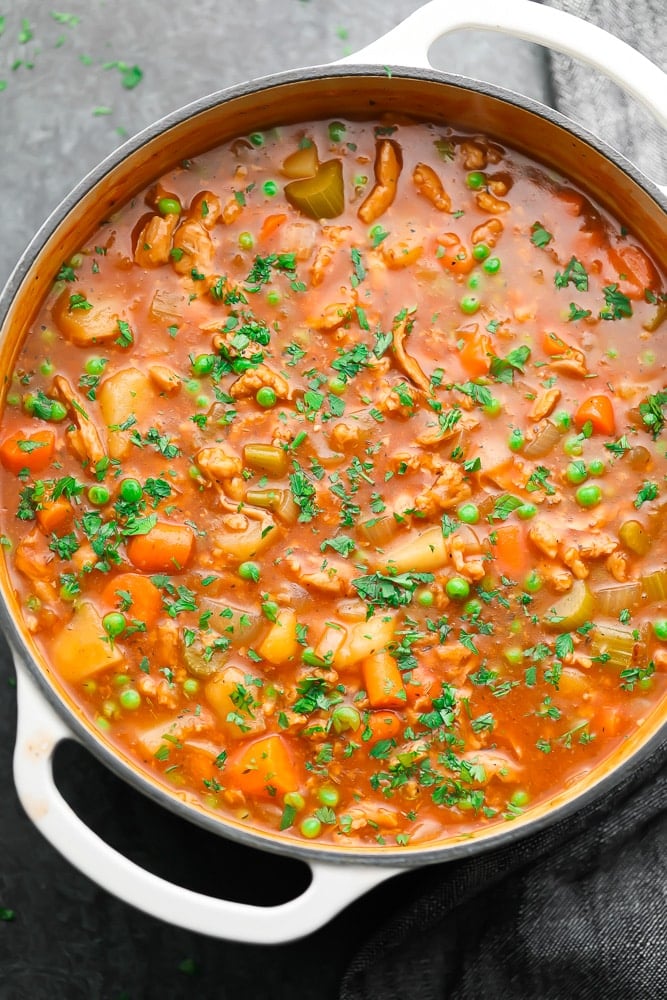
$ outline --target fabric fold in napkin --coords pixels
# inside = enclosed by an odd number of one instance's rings
[[[351,964],[342,985],[340,1000],[611,1000],[660,1000],[667,997],[667,742],[613,792],[587,810],[511,846],[465,860],[434,866],[405,876],[402,897],[411,900],[369,939]],[[555,107],[605,140],[657,181],[667,182],[666,134],[641,106],[597,72],[565,56],[551,53],[548,57]],[[632,44],[664,69],[667,50],[667,15],[664,0],[618,3],[613,0],[550,0],[550,4],[590,20]]]

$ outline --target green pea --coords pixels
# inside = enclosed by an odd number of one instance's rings
[[[571,436],[566,439],[563,446],[563,449],[566,454],[572,456],[580,456],[583,452],[583,446],[581,441],[578,436]]]
[[[108,720],[102,716],[98,716],[95,720],[96,724],[100,730],[107,731],[111,728]]]
[[[196,678],[186,678],[183,683],[183,692],[189,697],[194,695],[198,692],[200,687],[199,682]]]
[[[130,683],[131,679],[127,674],[118,674],[114,676],[113,681],[114,686],[118,687],[122,687]]]
[[[194,374],[199,377],[210,374],[215,368],[216,359],[215,355],[209,354],[201,354],[194,358],[194,359],[191,363],[191,367]]]
[[[119,697],[119,699],[123,708],[130,710],[136,710],[141,705],[141,696],[139,692],[132,688],[122,691]]]
[[[482,266],[485,272],[489,274],[496,274],[500,270],[501,266],[501,260],[497,257],[490,257],[485,260]]]
[[[340,704],[334,709],[331,715],[331,719],[332,725],[336,733],[340,734],[345,731],[350,730],[356,731],[359,727],[361,723],[361,719],[360,714],[354,706],[347,704]]]
[[[479,289],[481,285],[482,281],[481,275],[477,273],[472,273],[469,277],[467,281],[467,285],[470,289],[475,290]]]
[[[335,143],[341,142],[346,132],[346,127],[342,122],[334,121],[328,125],[328,132],[330,140]]]
[[[241,578],[248,581],[258,582],[260,575],[260,567],[258,563],[251,561],[247,561],[240,564],[238,568],[238,573]]]
[[[99,357],[91,357],[86,362],[84,366],[86,373],[93,376],[98,376],[102,375],[107,363],[107,359]]]
[[[48,419],[55,422],[59,422],[63,420],[67,417],[67,409],[59,400],[53,400],[52,402],[50,415]]]
[[[470,592],[470,586],[467,580],[461,577],[455,576],[448,580],[445,587],[447,595],[454,600],[466,600]]]
[[[198,409],[207,410],[210,406],[210,400],[208,396],[204,395],[200,395],[195,398],[195,403]]]
[[[573,484],[582,484],[588,477],[588,472],[584,462],[579,461],[570,463],[565,470],[565,474],[568,481]]]
[[[482,608],[481,602],[475,598],[474,598],[466,602],[463,609],[464,613],[465,614],[471,617],[477,617],[481,614]]]
[[[537,506],[531,503],[523,503],[520,507],[516,508],[515,512],[518,517],[523,520],[528,520],[537,515]]]
[[[575,494],[575,498],[578,504],[585,508],[592,508],[596,506],[601,502],[602,494],[600,487],[594,484],[588,484],[579,487]]]
[[[542,588],[542,579],[537,571],[532,570],[525,579],[524,584],[524,590],[530,593],[536,593]]]
[[[321,833],[322,825],[320,821],[317,817],[308,817],[301,822],[300,831],[303,836],[309,839],[314,839]]]
[[[180,215],[182,210],[181,204],[178,200],[173,198],[163,197],[158,200],[157,205],[158,212],[163,216],[170,215]]]
[[[130,503],[136,503],[141,499],[143,492],[142,486],[138,480],[133,478],[127,478],[121,481],[119,493],[123,501]]]
[[[523,627],[522,623],[519,619],[515,619],[510,623],[509,630],[511,634],[516,635],[522,632]]]
[[[322,805],[334,808],[339,804],[340,796],[338,789],[330,785],[320,787],[317,794],[318,798]]]
[[[274,601],[265,601],[262,605],[262,610],[266,618],[271,622],[275,622],[280,610],[280,606]]]
[[[201,480],[201,472],[196,465],[190,465],[188,470],[188,474],[191,479],[196,480]]]
[[[590,475],[597,477],[604,475],[606,469],[606,465],[604,461],[600,459],[594,459],[589,463],[588,470]]]
[[[276,392],[270,386],[262,386],[257,392],[255,398],[258,404],[264,408],[271,408],[276,404],[277,400]]]
[[[480,171],[472,171],[467,174],[466,180],[467,186],[472,190],[478,190],[486,185],[486,177],[484,173]]]
[[[474,259],[478,261],[482,261],[486,260],[489,256],[491,251],[487,245],[483,243],[479,243],[474,246],[472,251],[472,255]]]
[[[254,238],[250,232],[243,232],[239,234],[238,241],[239,246],[243,249],[251,249],[254,245]]]
[[[566,411],[561,411],[553,416],[553,421],[562,434],[571,428],[572,422],[572,417]]]
[[[458,506],[457,513],[459,519],[463,522],[469,524],[476,524],[479,520],[480,516],[478,507],[473,502],[466,502]]]
[[[16,407],[20,406],[21,400],[20,395],[16,393],[12,393],[7,396],[6,402],[8,406]]]
[[[521,451],[526,441],[522,431],[517,427],[515,427],[509,437],[507,445],[510,451]]]
[[[264,135],[260,132],[254,132],[249,135],[249,139],[252,144],[257,147],[261,147],[264,143]]]
[[[40,373],[45,376],[49,376],[55,371],[55,366],[46,358],[40,365]]]
[[[278,186],[275,181],[271,180],[267,180],[263,185],[263,193],[269,197],[272,197],[276,195],[278,191]]]
[[[512,794],[510,801],[512,805],[518,808],[524,807],[528,804],[530,797],[528,793],[525,790],[519,789]]]
[[[425,607],[429,607],[433,605],[434,599],[434,595],[429,589],[423,589],[417,592],[417,601],[420,606]]]
[[[461,299],[459,304],[462,312],[468,315],[471,315],[475,313],[479,310],[481,303],[478,297],[473,295],[466,295]]]
[[[519,646],[512,646],[507,648],[503,651],[503,655],[508,664],[512,666],[519,666],[523,661],[523,655],[524,657],[523,649]]]
[[[267,303],[272,306],[278,306],[282,300],[282,295],[278,290],[272,289],[267,293],[266,298]]]
[[[492,397],[490,402],[482,407],[484,414],[492,418],[496,417],[502,412],[502,402],[496,397]]]
[[[657,619],[653,624],[653,630],[657,639],[661,641],[667,641],[667,619]]]
[[[346,392],[347,386],[346,382],[342,379],[338,377],[333,377],[329,379],[328,384],[329,390],[336,395],[342,395]]]
[[[126,620],[123,614],[119,612],[110,612],[103,617],[102,622],[103,627],[107,634],[112,638],[119,636],[126,629]]]
[[[89,501],[96,506],[104,506],[110,500],[110,494],[108,489],[101,485],[93,485],[88,489],[87,494]]]
[[[201,388],[201,383],[196,379],[189,379],[185,384],[186,391],[191,395],[195,395],[199,393]]]
[[[297,791],[293,791],[285,794],[284,797],[284,804],[298,810],[305,808],[305,801],[303,796]]]

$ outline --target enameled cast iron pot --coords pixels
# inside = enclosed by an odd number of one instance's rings
[[[357,849],[295,844],[276,834],[254,832],[186,803],[141,773],[89,727],[20,624],[20,616],[4,562],[0,568],[2,624],[14,655],[18,684],[19,716],[14,768],[16,785],[24,809],[40,831],[67,859],[104,888],[157,917],[201,933],[261,944],[291,940],[314,930],[371,887],[404,869],[472,855],[531,833],[592,803],[667,738],[667,703],[663,704],[603,768],[510,825],[494,827],[469,840],[451,839],[437,845],[410,849]],[[280,74],[214,94],[171,115],[129,141],[81,182],[35,236],[0,297],[0,373],[11,371],[20,345],[62,260],[70,257],[108,215],[185,156],[192,157],[231,138],[285,123],[346,116],[374,118],[386,111],[482,132],[551,166],[588,190],[621,220],[632,220],[633,231],[667,269],[667,190],[650,181],[622,156],[553,111],[510,92],[432,70],[427,49],[441,35],[462,28],[488,28],[549,46],[595,65],[643,103],[667,128],[667,76],[633,49],[593,25],[529,0],[476,0],[468,16],[460,3],[431,0],[383,38],[341,63]],[[149,874],[108,846],[77,817],[53,784],[52,759],[58,742],[75,737],[117,774],[157,802],[212,831],[254,847],[302,858],[312,870],[312,882],[302,895],[288,903],[266,908],[206,897]]]

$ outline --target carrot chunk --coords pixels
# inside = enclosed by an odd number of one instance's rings
[[[187,526],[163,522],[159,522],[146,534],[131,537],[126,548],[128,558],[135,567],[145,572],[154,573],[178,570],[186,567],[193,553],[195,540],[193,531]]]
[[[0,446],[0,460],[6,469],[15,474],[26,468],[32,473],[41,472],[49,465],[53,458],[55,449],[55,434],[47,429],[31,434],[17,432],[6,439]]]
[[[133,573],[122,573],[109,580],[102,591],[102,599],[108,606],[126,611],[131,618],[140,620],[149,625],[153,625],[159,616],[162,609],[162,600],[160,592],[147,576]],[[127,596],[131,602],[128,608]]]
[[[487,374],[490,368],[492,352],[490,338],[485,335],[476,332],[463,336],[464,344],[459,354],[461,364],[466,372],[472,377],[477,377]]]
[[[395,659],[387,651],[382,651],[366,658],[362,663],[362,672],[366,691],[370,703],[373,708],[395,708],[404,706],[406,702],[406,693],[401,674]]]
[[[615,435],[615,420],[613,404],[607,395],[594,395],[583,401],[574,415],[575,426],[580,430],[585,424],[590,422],[595,432],[609,436]]]
[[[55,531],[63,526],[72,516],[73,512],[71,504],[66,498],[61,496],[58,499],[50,501],[44,501],[41,508],[36,511],[36,519],[39,526],[42,531],[47,534]]]
[[[386,739],[393,738],[399,735],[401,728],[401,719],[395,712],[378,710],[369,713],[364,730],[364,737],[369,729],[371,734],[367,742],[374,743],[382,739]]]
[[[230,786],[237,787],[249,796],[270,799],[298,788],[298,780],[295,768],[283,738],[275,733],[257,740],[237,752],[229,758],[225,772],[225,776]]]

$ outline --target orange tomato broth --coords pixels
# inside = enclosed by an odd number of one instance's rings
[[[244,137],[179,166],[110,218],[60,271],[18,358],[2,419],[4,550],[27,629],[92,726],[155,780],[214,813],[295,839],[362,847],[424,845],[512,820],[589,774],[641,725],[665,695],[667,671],[664,415],[667,403],[664,276],[633,235],[564,179],[489,139],[426,124],[314,122]]]

